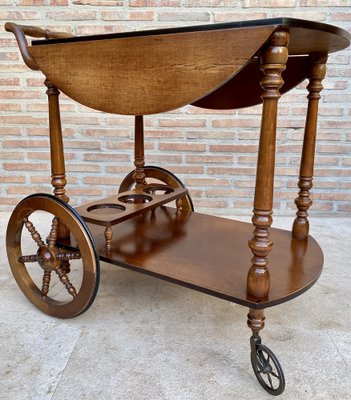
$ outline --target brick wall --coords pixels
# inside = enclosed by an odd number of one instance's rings
[[[3,22],[10,21],[67,31],[80,35],[236,20],[284,16],[309,19],[333,24],[351,30],[351,0],[101,0],[0,0],[0,210],[10,209],[23,197],[34,192],[51,192],[49,163],[46,95],[41,73],[28,70],[20,58],[14,38],[3,30]],[[178,175],[189,188],[197,210],[210,213],[231,214],[249,213],[252,206],[260,107],[227,112],[214,112],[191,107],[186,107],[171,113],[146,117],[146,158],[148,164],[164,166]],[[73,205],[114,193],[121,180],[132,169],[133,131],[133,117],[109,115],[93,111],[77,104],[61,94],[61,104],[68,182],[67,189]],[[319,133],[317,146],[313,211],[325,214],[351,212],[351,82],[350,49],[330,56],[329,67],[320,108]],[[306,84],[302,84],[281,99],[278,129],[278,149],[276,171],[275,213],[293,214],[297,178],[304,124]]]

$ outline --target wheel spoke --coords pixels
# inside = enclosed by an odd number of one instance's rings
[[[273,371],[271,371],[271,375],[272,375],[279,380],[281,378]]]
[[[271,389],[274,390],[274,389],[273,385],[272,380],[269,372],[267,375],[270,385]]]
[[[60,280],[66,288],[69,293],[72,297],[76,297],[77,296],[77,292],[75,288],[71,283],[67,275],[68,274],[65,274],[61,267],[57,267],[55,270],[58,275]]]
[[[67,274],[71,272],[70,266],[70,262],[68,260],[64,260],[62,261],[61,262],[61,267],[64,273]]]
[[[39,247],[41,247],[45,245],[40,235],[37,231],[32,223],[26,217],[22,219],[27,229],[38,246]]]
[[[57,217],[54,217],[53,219],[50,233],[48,237],[48,242],[49,248],[54,248],[56,244],[58,233],[58,227],[59,221]]]
[[[81,255],[80,252],[69,252],[65,253],[60,253],[56,255],[57,260],[62,261],[67,261],[77,259],[81,259]]]
[[[24,263],[33,262],[37,262],[37,256],[36,254],[34,255],[30,255],[22,256],[18,257],[18,262]]]
[[[51,278],[51,271],[45,270],[44,272],[42,284],[42,294],[46,297],[49,291],[49,289]]]

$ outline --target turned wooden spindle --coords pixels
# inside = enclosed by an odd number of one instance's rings
[[[111,227],[112,226],[107,226],[104,233],[106,245],[106,250],[109,251],[111,250],[111,247],[113,235],[113,231]]]
[[[50,145],[51,169],[51,182],[54,188],[53,192],[55,196],[68,203],[69,198],[66,194],[65,188],[67,181],[66,182],[65,164],[63,146],[62,132],[58,97],[60,92],[47,78],[44,83],[47,88],[46,94],[48,95],[49,117]],[[60,222],[58,230],[58,238],[65,238],[69,236],[69,230]]]
[[[247,294],[256,298],[263,299],[267,297],[269,289],[270,280],[269,276],[267,256],[272,248],[273,244],[269,237],[269,229],[272,223],[273,186],[274,180],[275,149],[276,133],[277,107],[280,96],[279,90],[283,84],[283,80],[281,74],[284,71],[288,57],[288,45],[289,35],[287,31],[283,30],[279,30],[272,34],[267,46],[263,51],[260,56],[261,71],[263,72],[263,77],[261,81],[263,106],[257,164],[256,179],[256,184],[252,222],[255,227],[252,238],[249,242],[249,246],[253,253],[252,264],[249,270],[247,281]]]
[[[49,291],[51,279],[51,271],[49,270],[45,270],[44,272],[42,284],[42,290],[41,290],[43,295],[46,297]]]
[[[182,198],[178,198],[176,201],[176,214],[179,215],[182,213],[182,205],[183,203]]]
[[[254,309],[250,308],[249,310],[248,319],[247,323],[249,327],[254,335],[258,335],[260,331],[264,328],[264,324],[265,318],[263,309],[259,310]]]
[[[66,180],[64,156],[63,147],[62,132],[58,97],[60,93],[58,89],[48,80],[46,79],[44,83],[47,88],[46,94],[48,95],[49,113],[50,143],[51,169],[52,178],[51,182],[54,188],[53,192],[55,196],[68,203],[69,199],[66,193],[65,186],[67,182]]]
[[[60,280],[66,288],[68,292],[72,297],[76,297],[77,296],[77,292],[75,288],[70,281],[67,275],[62,269],[61,267],[57,267],[55,270]]]
[[[23,218],[23,221],[25,226],[31,235],[33,239],[36,243],[38,247],[41,247],[45,245],[45,244],[42,239],[41,236],[34,226],[27,218]]]
[[[135,127],[134,150],[134,164],[136,168],[133,177],[137,188],[145,184],[145,175],[144,168],[145,164],[144,151],[144,133],[143,116],[135,116]]]
[[[56,244],[58,232],[58,228],[59,222],[57,218],[55,217],[54,216],[52,223],[52,225],[50,233],[48,237],[48,244],[50,248],[54,248]]]
[[[308,237],[309,231],[308,211],[312,204],[310,192],[313,186],[314,161],[317,129],[318,106],[320,97],[320,93],[323,88],[322,83],[326,73],[326,67],[327,55],[323,54],[309,56],[311,64],[309,75],[309,83],[307,87],[308,93],[308,105],[305,128],[303,146],[300,167],[298,186],[300,190],[295,201],[298,210],[293,224],[292,235],[295,239],[303,240]]]
[[[67,252],[63,253],[59,253],[56,255],[56,259],[63,261],[73,260],[77,259],[81,259],[81,255],[80,252]]]

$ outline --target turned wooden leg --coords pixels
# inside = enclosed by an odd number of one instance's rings
[[[67,181],[66,182],[65,165],[63,147],[62,133],[60,116],[59,103],[58,97],[60,93],[58,89],[48,80],[45,80],[45,84],[47,88],[46,92],[48,96],[49,114],[50,145],[51,169],[51,182],[54,188],[53,192],[55,196],[68,203],[69,198],[66,194],[65,188]],[[59,238],[64,238],[69,236],[69,231],[63,224],[59,224]]]
[[[135,137],[134,144],[135,142],[134,153],[134,164],[136,168],[133,177],[137,188],[145,184],[145,175],[144,168],[145,164],[144,153],[144,135],[143,116],[135,116]]]
[[[247,324],[252,331],[253,335],[258,335],[260,331],[264,328],[265,322],[264,309],[258,310],[250,308],[249,311]]]
[[[249,242],[249,246],[253,252],[252,265],[248,272],[247,283],[247,294],[257,298],[266,298],[269,290],[269,272],[267,268],[267,257],[273,245],[272,241],[269,238],[269,228],[272,223],[273,188],[274,178],[275,151],[276,131],[277,107],[280,96],[279,90],[283,84],[283,80],[281,74],[285,68],[288,57],[288,42],[289,36],[288,32],[284,30],[280,30],[275,32],[271,37],[267,46],[263,51],[260,57],[261,70],[263,73],[263,77],[261,81],[263,105],[258,155],[253,215],[252,222],[255,227],[252,238]]]
[[[112,241],[113,233],[111,226],[107,226],[104,233],[106,244],[106,248],[108,251],[111,250],[111,245]]]
[[[292,231],[292,236],[296,239],[303,240],[308,237],[309,231],[308,210],[312,204],[310,192],[313,185],[313,179],[314,161],[316,138],[318,110],[318,105],[320,97],[320,93],[323,88],[322,83],[326,73],[326,67],[327,55],[322,54],[318,55],[310,55],[311,67],[310,65],[308,92],[308,105],[302,153],[298,185],[299,189],[298,197],[294,200],[298,210],[296,214],[297,216],[294,221]]]
[[[46,80],[44,84],[48,87],[47,91],[49,107],[49,117],[50,139],[51,170],[52,181],[51,182],[54,188],[54,195],[67,203],[69,200],[65,188],[66,182],[65,165],[63,148],[62,131],[61,126],[59,104],[58,97],[60,93],[59,91],[50,81]]]

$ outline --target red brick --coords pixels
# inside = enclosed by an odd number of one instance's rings
[[[262,19],[266,18],[266,13],[262,12],[258,12],[246,14],[246,15],[242,13],[238,12],[216,12],[214,15],[214,21],[217,22],[226,22],[239,21],[257,19]]]
[[[200,174],[204,174],[204,167],[202,166],[193,165],[189,166],[183,165],[177,165],[179,164],[172,166],[171,171],[173,173],[176,175],[181,174],[188,174],[193,175]],[[179,176],[180,178],[182,177],[180,176]]]
[[[66,167],[66,171],[71,172],[95,172],[93,173],[99,172],[101,171],[101,167],[100,165],[84,163],[79,163],[81,164],[67,164]]]
[[[156,165],[164,163],[171,164],[179,164],[183,162],[183,158],[182,155],[171,155],[156,153],[158,154],[151,153],[146,155],[146,164],[156,164]]]
[[[202,119],[191,119],[187,118],[181,119],[163,119],[163,118],[159,120],[159,126],[162,127],[172,127],[170,128],[179,127],[204,127],[206,124],[206,120]]]
[[[16,151],[18,152],[8,151],[1,151],[0,154],[0,160],[23,160],[24,158],[24,157],[23,153]]]
[[[107,143],[107,147],[108,149],[121,150],[130,150],[130,151],[134,150],[134,141],[131,141],[127,142],[109,142]],[[145,142],[144,145],[144,150],[146,151],[155,149],[154,148],[154,143],[150,142]]]
[[[13,77],[4,77],[0,78],[0,86],[16,86],[20,85],[20,81],[19,78]]]
[[[97,141],[75,140],[70,140],[65,143],[65,148],[70,149],[83,149],[81,150],[88,149],[94,149],[98,150],[101,149],[101,143]]]
[[[0,197],[0,204],[3,205],[7,205],[11,206],[16,205],[19,203],[20,199],[18,198],[13,198],[8,196],[6,197]]]
[[[49,146],[48,141],[32,140],[3,140],[2,144],[4,148],[14,148],[18,149],[23,148],[32,148],[36,147],[49,148],[47,147]]]
[[[50,5],[53,6],[68,6],[68,0],[50,0]]]
[[[320,168],[315,168],[315,172],[314,173],[315,177],[329,177],[327,178],[334,177],[350,177],[351,175],[351,169],[339,169],[333,168],[335,169],[328,168],[330,169]]]
[[[104,153],[100,152],[102,153],[88,153],[84,154],[84,160],[89,161],[97,161],[102,162],[107,161],[120,162],[124,161],[129,163],[131,159],[130,155],[126,154],[121,154],[115,153],[117,154],[110,154]]]
[[[69,190],[69,195],[76,196],[85,196],[89,197],[92,196],[97,197],[97,198],[102,196],[103,194],[102,190],[98,189],[88,188],[77,188],[71,187]]]
[[[229,201],[221,200],[217,199],[213,200],[209,199],[197,199],[194,202],[195,209],[198,209],[202,207],[206,209],[210,208],[211,209],[215,209],[217,213],[217,214],[221,214],[221,210],[227,210],[229,206]]]
[[[210,21],[210,13],[208,12],[201,12],[197,11],[191,12],[179,12],[173,11],[175,12],[159,12],[158,15],[158,20],[164,22],[174,22],[172,21],[181,22],[191,22],[195,21],[208,22]]]
[[[5,170],[12,171],[48,171],[50,166],[46,163],[3,163],[3,167]]]
[[[348,212],[348,213],[351,212],[351,203],[347,202],[349,203],[343,203],[337,204],[337,211]]]
[[[69,11],[49,11],[45,14],[49,20],[66,21],[78,21],[85,20],[83,21],[90,20],[95,20],[97,15],[95,11],[71,10]]]
[[[233,163],[234,159],[232,156],[225,155],[218,156],[211,154],[207,155],[187,155],[185,159],[187,163],[211,164],[215,163],[216,164],[220,163],[231,164]]]
[[[233,0],[184,0],[183,2],[183,6],[188,7],[232,7],[233,5]]]
[[[254,145],[211,145],[210,148],[210,152],[221,152],[240,153],[257,153],[258,149],[258,146]]]
[[[129,6],[132,7],[179,7],[181,4],[181,0],[129,0]]]
[[[46,5],[47,1],[48,0],[22,0],[17,4],[20,6],[42,6]]]
[[[24,90],[6,90],[0,92],[0,98],[5,99],[35,99],[40,97],[40,92]]]
[[[340,7],[344,6],[346,7],[350,6],[350,1],[348,0],[333,0],[332,2],[329,0],[300,0],[300,5],[303,7]]]
[[[117,138],[131,138],[131,130],[119,129],[103,129],[97,128],[95,129],[87,129],[82,132],[84,136],[100,138],[116,137]]]
[[[16,127],[1,127],[0,125],[0,136],[15,135],[13,136],[17,135],[16,136],[20,135],[20,128]]]
[[[351,182],[340,182],[340,189],[343,189],[341,190],[345,189],[348,190],[346,189],[351,189]]]
[[[26,187],[22,185],[18,186],[14,186],[8,187],[7,192],[9,195],[14,194],[29,195],[34,193],[43,192],[47,192],[48,190],[49,185],[43,186],[35,186],[31,185],[30,187]]]
[[[103,13],[102,11],[102,19],[106,21],[150,21],[154,19],[154,12],[150,11],[144,11],[146,12],[141,11],[123,12],[108,11],[104,11]]]
[[[123,6],[124,4],[124,0],[73,0],[73,2],[71,2],[75,5],[82,5],[101,6],[115,6],[113,7],[119,6]]]
[[[220,186],[225,187],[229,185],[229,181],[224,179],[203,178],[202,178],[186,178],[183,183],[187,186],[209,186],[207,187],[216,186]]]
[[[217,130],[212,130],[206,131],[200,130],[202,131],[186,131],[186,138],[189,139],[198,139],[200,140],[215,139],[219,140],[224,139],[234,139],[235,135],[234,132]],[[177,133],[182,136],[182,134],[181,130]],[[167,138],[168,136],[168,130],[167,132]],[[165,135],[166,134],[161,135],[164,137]]]
[[[15,176],[9,175],[1,176],[0,174],[0,182],[3,183],[25,183],[25,177],[23,176]]]
[[[41,14],[39,12],[35,11],[0,11],[0,20],[12,21],[15,20],[22,20],[26,21],[27,20],[37,20],[41,18]]]
[[[279,0],[243,0],[242,5],[243,8],[266,7],[270,8],[274,8],[295,7],[296,5],[296,0],[283,0],[285,1]]]
[[[28,159],[31,160],[46,160],[50,161],[50,153],[48,148],[47,151],[35,152],[28,152]],[[64,158],[65,156],[65,161],[71,160],[76,158],[75,155],[76,154],[71,153],[65,152]]]
[[[99,125],[99,119],[95,117],[77,116],[76,117],[70,116],[71,117],[66,116],[62,116],[62,124],[67,125]]]
[[[6,116],[0,115],[0,124],[12,124],[16,125],[21,124],[33,124],[37,125],[44,124],[47,122],[47,118],[37,118],[27,115],[29,116]]]
[[[166,139],[164,138],[171,139],[184,138],[184,132],[180,130],[167,130],[166,132],[163,130],[153,130],[147,129],[148,130],[144,133],[146,141],[150,138],[155,139],[159,138],[160,139]]]
[[[256,169],[255,168],[225,167],[209,167],[208,170],[208,174],[213,175],[217,175],[221,176],[221,175],[225,176],[250,175],[248,176],[257,174],[256,173]]]
[[[159,150],[164,151],[183,151],[190,152],[194,151],[198,152],[202,152],[206,150],[206,145],[204,144],[190,143],[160,143],[159,146]]]
[[[105,169],[107,173],[120,174],[126,175],[130,173],[134,168],[130,165],[124,164],[126,165],[107,165]]]
[[[26,65],[20,64],[0,64],[0,72],[3,73],[7,74],[10,73],[17,73],[28,72],[28,68]]]
[[[17,104],[12,103],[8,103],[2,104],[0,102],[0,111],[15,111],[20,112],[21,110],[21,105],[16,103]]]
[[[100,177],[95,177],[87,176],[89,177],[84,177],[83,182],[84,184],[103,185],[111,185],[116,186],[120,184],[121,183],[121,179],[120,178],[110,177],[104,177],[98,176]]]
[[[213,120],[211,125],[215,128],[228,128],[247,127],[259,127],[261,122],[257,119],[243,119],[235,118],[237,119],[232,118],[234,119],[227,119]]]
[[[350,154],[351,152],[351,146],[343,145],[336,145],[332,144],[330,145],[318,145],[317,148],[317,152],[322,153],[327,153]]]
[[[79,35],[91,35],[106,34],[110,33],[123,32],[128,30],[127,27],[123,27],[122,24],[117,24],[114,26],[104,26],[98,25],[100,26],[86,25],[78,25],[80,26],[76,28],[76,34]]]

